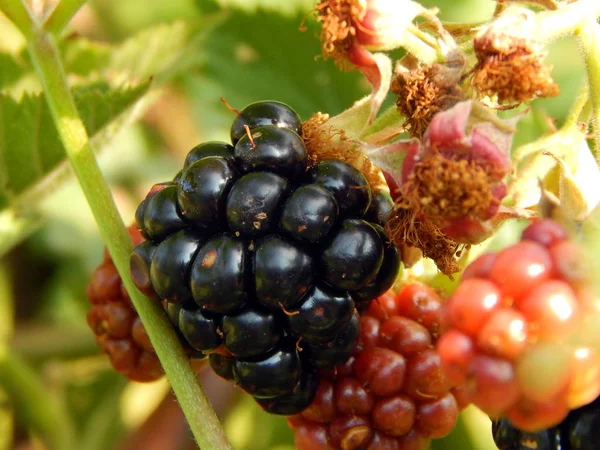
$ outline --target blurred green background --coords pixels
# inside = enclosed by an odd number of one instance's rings
[[[116,133],[106,133],[99,158],[125,221],[131,223],[135,207],[152,184],[173,178],[189,149],[208,139],[228,140],[232,114],[219,99],[223,97],[237,109],[255,100],[274,99],[288,103],[306,120],[313,112],[339,113],[370,91],[368,86],[357,72],[342,72],[320,56],[318,29],[311,13],[312,0],[158,0],[92,0],[77,14],[61,47],[73,85],[108,79],[114,87],[129,81],[145,82],[153,75],[152,90]],[[4,254],[0,262],[0,340],[5,336],[11,347],[39,376],[46,390],[66,405],[81,448],[86,450],[117,449],[179,449],[195,447],[164,381],[145,385],[129,383],[111,370],[107,359],[98,349],[84,318],[89,307],[84,290],[91,273],[101,260],[102,245],[94,220],[76,183],[70,179],[36,206],[37,219],[24,240]],[[282,418],[266,416],[247,398],[241,398],[235,390],[206,373],[203,377],[235,450],[293,450],[292,435]],[[554,75],[561,88],[561,97],[534,102],[534,108],[561,122],[583,80],[583,64],[572,39],[564,39],[552,44],[548,61],[554,65]],[[24,93],[40,91],[18,34],[0,15],[0,93],[18,98]],[[429,0],[422,3],[439,8],[442,20],[474,22],[490,17],[496,3],[488,0]],[[13,407],[0,392],[0,450],[36,448],[36,441],[27,434],[27,423],[13,418]],[[479,449],[491,448],[487,421],[472,410],[468,413],[481,428],[457,430],[457,443],[467,433]],[[523,121],[516,142],[529,142],[541,132],[532,119]]]

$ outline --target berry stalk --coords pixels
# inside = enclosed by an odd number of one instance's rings
[[[580,28],[578,36],[581,44],[585,59],[590,93],[590,99],[593,107],[592,118],[592,122],[594,129],[594,152],[599,165],[600,163],[600,62],[600,25],[593,19],[584,21]]]
[[[101,236],[105,242],[163,366],[197,442],[203,448],[222,449],[230,448],[218,419],[211,407],[164,312],[158,303],[149,300],[136,289],[129,275],[129,255],[132,249],[131,241],[114,202],[107,184],[98,166],[84,126],[73,101],[55,42],[50,34],[38,31],[32,17],[29,24],[35,31],[28,44],[28,49],[36,71],[42,83],[51,113],[70,162],[97,222]],[[6,0],[2,5],[10,5],[11,17],[21,17],[28,12],[21,2]],[[19,28],[24,24],[20,21]]]
[[[61,0],[50,13],[42,25],[43,29],[50,33],[59,34],[65,28],[72,18],[86,2],[86,0]]]

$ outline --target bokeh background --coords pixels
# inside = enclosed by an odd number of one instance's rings
[[[119,128],[105,134],[99,159],[126,223],[131,223],[136,206],[152,184],[172,179],[191,147],[207,140],[227,140],[233,115],[220,100],[222,96],[237,109],[256,100],[274,99],[289,103],[305,120],[318,111],[336,115],[370,91],[360,73],[339,71],[332,62],[319,56],[318,28],[311,13],[312,0],[92,0],[75,16],[62,49],[70,79],[75,84],[106,79],[113,85],[152,79],[151,92],[132,109]],[[69,179],[39,204],[39,217],[16,246],[4,247],[0,263],[0,335],[41,380],[48,395],[57,397],[69,414],[65,419],[74,425],[79,450],[188,449],[196,448],[165,380],[148,384],[130,383],[111,369],[106,356],[100,353],[86,324],[87,303],[85,288],[92,271],[101,262],[103,246],[94,221],[77,184]],[[235,450],[293,450],[293,438],[283,418],[264,415],[252,401],[206,372],[201,375]],[[561,90],[560,97],[533,102],[533,112],[520,126],[515,143],[532,141],[546,126],[545,113],[560,124],[583,80],[583,65],[574,39],[563,39],[551,45],[548,59]],[[33,75],[22,75],[9,55],[22,55],[17,65],[29,65],[19,34],[0,16],[0,95],[20,96],[41,89]],[[15,407],[0,388],[0,450],[40,448],[28,433],[27,417],[15,416]],[[475,22],[489,18],[496,2],[487,0],[426,0],[424,5],[439,7],[442,20]],[[487,419],[470,410],[470,427],[459,428],[445,445],[435,444],[437,448],[492,450]],[[39,8],[52,6],[38,1]]]

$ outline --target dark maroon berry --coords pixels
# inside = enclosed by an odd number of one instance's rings
[[[568,442],[570,450],[596,450],[600,441],[600,409],[588,408],[584,407],[571,413],[574,417],[569,420],[564,428],[564,435],[563,439]]]
[[[356,219],[347,219],[343,223],[341,228],[333,238],[322,254],[321,259],[324,281],[334,288],[352,291],[359,289],[369,283],[374,279],[382,265],[384,250],[382,241],[377,231],[367,221]]]
[[[233,148],[234,147],[224,142],[216,141],[209,141],[196,146],[190,150],[186,157],[183,168],[185,170],[195,162],[207,157],[215,156],[224,158],[233,163],[234,161]]]
[[[202,228],[209,227],[217,227],[225,222],[225,204],[228,194],[238,177],[237,171],[230,162],[221,157],[211,156],[195,162],[185,170],[177,189],[177,197],[181,210],[182,216]]]
[[[219,376],[229,381],[234,381],[233,368],[235,362],[235,358],[231,356],[227,356],[217,353],[213,353],[209,355],[209,363],[214,372]]]
[[[324,343],[332,340],[349,324],[355,309],[354,302],[347,293],[338,293],[329,288],[313,286],[303,298],[299,308],[289,312],[288,319],[290,330],[305,341],[311,343]]]
[[[245,308],[244,310],[236,314],[225,315],[222,320],[222,327],[225,338],[225,348],[234,356],[244,358],[262,354],[267,352],[275,346],[279,340],[282,334],[281,326],[275,314],[272,312],[256,308]]]
[[[191,268],[191,289],[194,299],[199,306],[208,311],[216,313],[227,313],[240,308],[246,301],[247,295],[245,287],[245,275],[249,267],[249,259],[247,253],[247,245],[244,241],[229,234],[217,235],[206,242],[200,249]]]
[[[269,398],[257,398],[256,401],[264,410],[272,414],[285,415],[291,415],[299,413],[311,404],[317,390],[319,378],[315,372],[311,371],[304,371],[300,380],[291,392],[280,396]]]
[[[143,225],[140,229],[143,235],[154,241],[160,241],[172,234],[188,226],[183,220],[177,205],[177,185],[173,183],[166,185],[166,183],[161,185],[161,189],[148,195],[148,201],[143,209],[143,213],[135,214],[143,217]]]
[[[383,190],[381,190],[372,195],[371,201],[368,209],[363,218],[363,219],[381,226],[384,226],[394,205],[393,201],[390,194]]]
[[[321,162],[313,167],[308,175],[311,182],[320,185],[324,187],[333,193],[338,204],[340,216],[347,217],[361,217],[367,210],[370,204],[371,198],[371,191],[368,182],[361,172],[348,164],[338,160],[327,160]]]
[[[322,186],[313,184],[300,187],[292,193],[286,202],[282,211],[280,224],[281,228],[296,240],[313,244],[317,243],[327,236],[335,224],[338,216],[338,208],[337,203],[333,194]]]
[[[356,302],[369,302],[373,299],[380,296],[391,288],[398,275],[401,262],[401,257],[400,252],[397,247],[387,241],[387,237],[383,228],[379,225],[375,224],[371,224],[377,231],[384,245],[384,251],[382,264],[374,279],[366,285],[351,294]]]
[[[153,256],[150,270],[152,285],[158,295],[169,302],[178,303],[184,302],[192,299],[189,283],[191,264],[199,248],[205,240],[196,233],[187,230],[183,230],[172,235],[160,243]]]
[[[252,129],[251,134],[244,134],[235,145],[234,153],[237,165],[245,172],[264,171],[276,173],[290,180],[295,180],[305,173],[308,155],[303,140],[299,135],[288,129],[271,126],[263,126]]]
[[[356,311],[352,317],[346,328],[342,331],[330,342],[322,344],[309,344],[301,345],[306,352],[310,363],[315,367],[322,369],[326,369],[345,362],[351,356],[355,349],[358,342],[360,323],[359,316]]]
[[[214,350],[222,344],[222,333],[219,327],[218,321],[214,316],[204,313],[199,309],[188,309],[181,307],[179,314],[179,328],[182,334],[190,345],[194,348],[203,352]]]
[[[254,397],[273,397],[286,394],[292,391],[301,378],[302,366],[294,343],[286,343],[286,345],[278,346],[268,353],[249,359],[237,359],[234,365],[234,377],[239,386]]]
[[[287,190],[287,180],[277,175],[266,172],[254,172],[241,177],[232,187],[227,200],[227,219],[229,227],[232,231],[245,237],[255,237],[265,233],[279,220],[278,210]]]
[[[506,418],[493,422],[492,426],[492,430],[494,441],[499,450],[529,450],[533,449],[540,450],[561,450],[561,438],[556,428],[546,429],[536,433],[526,432],[516,429]]]
[[[150,296],[154,296],[150,275],[150,267],[152,258],[156,250],[157,246],[150,241],[144,241],[135,247],[130,257],[130,272],[132,280],[139,290],[146,295]]]
[[[291,130],[301,136],[301,120],[294,110],[285,104],[277,101],[260,101],[248,105],[238,114],[231,127],[231,140],[234,145],[247,133],[245,126],[248,126],[250,130],[263,126],[274,126]]]
[[[281,310],[282,307],[287,308],[296,304],[312,283],[314,270],[311,256],[300,248],[276,235],[268,235],[258,240],[256,244],[254,268],[256,296],[259,301],[272,309]]]

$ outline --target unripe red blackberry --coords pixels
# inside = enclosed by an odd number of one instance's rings
[[[459,407],[442,370],[440,358],[434,346],[439,327],[441,298],[432,290],[421,283],[411,283],[404,286],[397,295],[389,291],[374,301],[361,317],[360,339],[357,350],[346,363],[321,373],[322,379],[312,404],[298,415],[289,418],[288,423],[296,434],[296,449],[301,450],[319,448],[348,450],[369,449],[426,450],[432,438],[442,437],[451,431],[457,419]],[[398,311],[408,311],[410,317]]]
[[[567,231],[548,218],[535,222],[525,229],[520,242],[499,252],[482,255],[466,268],[461,282],[444,306],[447,330],[437,344],[447,376],[455,386],[466,386],[464,393],[474,404],[494,418],[507,417],[515,426],[530,433],[556,425],[566,417],[570,410],[589,403],[600,394],[600,356],[590,334],[596,334],[584,323],[597,321],[599,298],[590,287],[584,255],[578,245],[568,239]]]
[[[87,296],[92,308],[88,311],[87,318],[88,324],[94,333],[97,342],[108,356],[114,369],[133,381],[146,382],[153,381],[163,376],[163,370],[151,344],[148,336],[133,306],[115,266],[106,251],[103,262],[94,272],[87,287]],[[143,251],[146,247],[144,239],[134,224],[128,230],[134,244],[138,245],[138,254],[142,255],[148,253]],[[201,354],[187,347],[192,362],[195,368],[200,368]],[[144,291],[147,295],[153,293],[145,287]]]
[[[400,262],[397,249],[389,243],[381,225],[390,204],[380,194],[371,208],[372,191],[366,177],[353,166],[338,160],[325,160],[315,164],[309,156],[301,135],[301,124],[296,113],[286,105],[276,102],[259,102],[248,106],[239,113],[231,128],[232,144],[212,142],[195,147],[188,155],[183,169],[174,182],[161,183],[151,190],[136,212],[137,223],[152,243],[135,249],[131,259],[132,277],[141,290],[151,288],[170,305],[180,305],[179,312],[171,311],[172,321],[192,348],[211,355],[211,366],[224,378],[233,379],[242,388],[254,396],[263,408],[277,414],[294,414],[310,404],[318,383],[317,369],[332,367],[345,361],[354,352],[359,336],[358,304],[364,310],[372,299],[389,289],[396,277]]]

